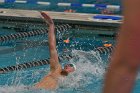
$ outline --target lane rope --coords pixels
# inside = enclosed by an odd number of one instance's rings
[[[0,74],[3,74],[8,72],[20,70],[30,68],[39,66],[48,65],[49,63],[49,58],[47,59],[45,59],[37,61],[28,62],[16,65],[12,66],[8,66],[6,67],[0,68]],[[108,47],[100,47],[93,50],[100,53],[100,54],[104,54],[111,53],[113,51],[114,47],[112,46]],[[61,62],[66,59],[67,60],[69,60],[75,57],[71,55],[62,55],[60,56],[59,57],[59,61]]]

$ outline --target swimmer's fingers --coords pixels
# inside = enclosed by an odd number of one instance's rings
[[[41,14],[44,18],[46,22],[50,24],[54,24],[52,19],[51,18],[48,14],[44,12],[40,12]]]

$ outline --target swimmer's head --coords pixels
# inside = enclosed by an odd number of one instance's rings
[[[69,73],[74,72],[76,69],[76,65],[71,63],[70,64],[66,64],[64,67],[64,70]]]

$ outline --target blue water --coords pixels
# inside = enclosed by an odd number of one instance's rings
[[[105,44],[107,43],[115,45],[115,41],[113,37],[109,37],[99,36],[100,30],[97,35],[94,31],[88,30],[77,29],[73,29],[57,34],[57,48],[59,55],[66,54],[71,54],[76,57],[68,61],[67,60],[63,60],[61,64],[63,65],[64,63],[69,62],[75,63],[78,68],[77,68],[76,72],[68,76],[66,81],[61,83],[60,84],[60,88],[59,88],[55,91],[38,90],[30,89],[28,90],[24,87],[32,86],[36,83],[48,73],[49,69],[49,65],[31,68],[18,71],[9,72],[5,74],[0,74],[0,93],[52,93],[101,93],[102,88],[103,84],[104,75],[106,70],[105,70],[109,62],[110,54],[100,54],[97,52],[93,51],[94,48],[101,47]],[[35,60],[39,60],[49,58],[48,46],[46,45],[34,46],[36,47],[24,49],[17,51],[15,47],[27,45],[28,45],[29,40],[31,43],[37,42],[35,41],[41,42],[45,42],[47,39],[47,35],[40,35],[42,36],[38,36],[12,41],[11,41],[0,43],[0,58],[1,62],[0,63],[0,67],[4,67],[21,63],[34,61]],[[139,76],[138,74],[136,85],[133,93],[139,93],[140,91],[139,86],[140,88],[140,81]],[[17,33],[16,31],[8,29],[1,29],[0,35],[1,34],[2,35],[6,34]],[[3,50],[7,51],[6,50],[10,48],[14,48],[15,50],[16,51],[1,52]],[[67,44],[62,41],[68,38],[70,38],[70,42],[71,43]],[[63,50],[68,50],[66,51]]]
[[[77,67],[79,67],[76,72],[67,77],[67,81],[60,84],[60,88],[55,91],[37,90],[30,89],[28,90],[24,88],[28,86],[32,86],[36,83],[47,74],[49,70],[49,65],[26,69],[19,71],[15,71],[4,74],[0,74],[0,93],[101,93],[102,88],[103,84],[103,80],[105,72],[105,70],[109,62],[110,54],[100,54],[97,52],[93,51],[94,48],[101,47],[106,43],[110,43],[114,45],[115,41],[114,38],[108,37],[101,37],[93,31],[89,31],[89,33],[88,34],[82,33],[82,35],[79,35],[79,32],[88,32],[81,29],[79,30],[76,29],[67,31],[69,33],[62,33],[59,35],[57,35],[57,47],[59,55],[66,54],[71,54],[76,57],[71,59],[70,61],[64,60],[63,60],[61,64],[63,65],[63,63],[70,62],[75,63]],[[0,67],[4,67],[17,64],[22,63],[49,58],[48,46],[46,45],[41,45],[31,48],[24,49],[24,46],[21,50],[17,51],[16,52],[16,47],[20,46],[28,45],[27,41],[28,42],[34,43],[35,42],[45,42],[47,39],[47,35],[41,35],[43,36],[39,36],[12,41],[0,43]],[[36,10],[40,10],[57,11],[62,12],[66,10],[71,9],[76,10],[76,12],[85,13],[101,13],[102,9],[91,8],[73,7],[58,7],[55,5],[59,2],[75,3],[100,4],[105,4],[120,5],[122,0],[67,0],[34,0],[36,1],[44,1],[51,2],[51,6],[44,6],[35,4],[16,4],[12,3],[0,4],[0,8],[21,9]],[[17,32],[13,30],[1,29],[0,34],[1,36],[6,34],[17,33]],[[138,74],[136,85],[134,91],[134,93],[139,93],[140,91],[139,86],[140,88],[140,81],[139,76]],[[68,38],[70,38],[70,44],[66,44],[62,41]],[[117,11],[113,13],[116,14],[120,14],[121,12],[122,11]],[[14,49],[15,51],[8,50],[6,49]],[[2,50],[6,50],[3,53]],[[33,0],[28,0],[31,1]],[[68,51],[63,51],[66,50]]]
[[[103,44],[108,43],[114,44],[114,42],[113,38],[111,38],[99,37],[97,33],[96,35],[95,33],[90,31],[86,31],[86,36],[84,34],[85,30],[81,30],[73,29],[75,30],[70,30],[65,32],[58,35],[57,36],[57,47],[59,55],[66,54],[71,54],[76,57],[74,59],[73,57],[70,61],[64,60],[63,59],[62,64],[69,62],[75,63],[78,67],[75,73],[74,73],[69,76],[68,77],[66,81],[60,84],[60,88],[55,91],[55,93],[99,93],[103,84],[103,77],[105,70],[106,65],[108,62],[109,54],[101,54],[101,55],[97,52],[93,51],[93,49],[99,47],[103,46]],[[47,35],[41,35],[43,36],[39,36],[12,41],[1,43],[0,50],[5,50],[11,48],[15,48],[14,52],[12,51],[0,53],[0,58],[1,62],[0,63],[0,67],[4,67],[21,63],[34,61],[35,60],[39,60],[49,58],[48,46],[46,45],[42,45],[31,48],[26,49],[22,48],[24,49],[17,52],[15,47],[22,46],[23,46],[29,43],[26,42],[29,41],[32,43],[36,41],[40,42],[44,41],[44,43],[47,39]],[[25,70],[9,72],[5,74],[1,74],[0,77],[1,81],[0,82],[0,92],[3,93],[50,93],[50,91],[42,90],[35,90],[29,89],[31,90],[24,89],[24,87],[31,86],[32,86],[36,83],[47,74],[49,70],[49,66],[47,64],[46,66],[42,66],[33,68],[25,69]],[[7,34],[13,33],[17,33],[17,32],[10,30],[1,29],[1,34],[4,34],[4,32]],[[62,41],[69,37],[70,39],[70,44],[66,44]],[[82,37],[78,35],[79,31],[83,33]],[[89,36],[88,34],[87,36],[87,32],[90,32]],[[66,51],[63,50],[68,50]]]

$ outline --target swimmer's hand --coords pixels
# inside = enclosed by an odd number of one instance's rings
[[[48,16],[48,14],[44,12],[40,12],[41,14],[44,18],[47,24],[48,22],[49,26],[50,24],[54,24],[54,23],[50,16]]]

